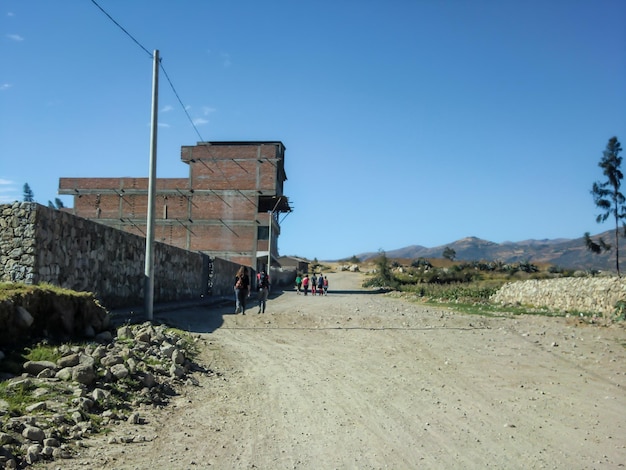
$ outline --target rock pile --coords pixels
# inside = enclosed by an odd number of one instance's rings
[[[163,406],[169,397],[175,394],[176,387],[185,383],[198,384],[191,374],[202,370],[192,359],[195,349],[194,341],[163,326],[155,326],[150,323],[118,327],[116,336],[106,332],[98,335],[95,342],[79,346],[62,345],[58,347],[59,359],[55,361],[29,361],[23,364],[23,374],[13,377],[1,377],[5,397],[21,397],[26,406],[18,410],[0,398],[0,465],[5,469],[21,468],[41,460],[70,459],[80,447],[80,441],[106,427],[123,420],[136,424],[142,424],[142,418],[136,410],[140,405]]]
[[[340,271],[359,272],[359,266],[356,264],[352,264],[350,265],[341,265],[339,268]]]
[[[505,305],[529,305],[548,308],[564,312],[581,312],[608,315],[614,312],[617,302],[626,300],[626,282],[622,278],[612,277],[599,277],[569,278],[519,281],[505,284],[490,298],[493,302]]]

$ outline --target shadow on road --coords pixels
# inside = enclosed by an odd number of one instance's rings
[[[205,333],[213,332],[223,324],[223,315],[234,313],[234,299],[216,298],[190,300],[178,302],[171,302],[153,305],[153,318],[151,322],[155,324],[162,324],[190,332]],[[144,306],[118,309],[111,312],[111,323],[116,327],[125,324],[137,324],[149,321]]]
[[[224,324],[224,316],[229,315],[235,315],[235,302],[234,298],[224,297],[192,300],[159,304],[153,306],[153,324],[163,324],[192,333],[212,333]],[[112,322],[114,326],[143,323],[148,320],[143,307],[117,309],[111,313]],[[327,297],[336,295],[379,294],[381,290],[330,290]],[[276,300],[284,295],[296,295],[295,288],[284,289],[276,288],[270,294],[268,301]],[[252,315],[256,313],[258,307],[257,294],[253,292],[247,303],[247,313]],[[308,296],[313,296],[309,291]]]
[[[154,305],[152,323],[165,325],[193,333],[212,333],[223,325],[225,315],[235,315],[235,302],[234,298],[221,297],[217,298],[206,298],[176,302],[171,302]],[[126,324],[139,324],[149,320],[142,305],[137,307],[122,308],[111,311],[111,319],[113,326],[117,327]],[[251,315],[258,307],[257,295],[253,293],[248,300],[247,309]],[[277,289],[270,294],[269,300],[275,299],[284,294],[283,290]]]
[[[224,298],[218,302],[206,303],[202,305],[197,305],[178,308],[174,308],[164,309],[155,315],[155,320],[161,323],[193,333],[212,333],[223,325],[225,315],[235,315],[235,300]],[[256,293],[252,293],[251,297],[248,300],[246,313],[250,315],[255,314],[258,308],[258,302]],[[282,290],[277,289],[272,291],[268,299],[269,302],[278,298],[286,292]]]

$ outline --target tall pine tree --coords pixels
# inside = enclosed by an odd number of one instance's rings
[[[609,217],[613,217],[615,224],[615,234],[616,268],[618,276],[620,276],[619,259],[619,223],[626,218],[626,198],[620,190],[623,174],[621,170],[622,157],[619,155],[622,149],[617,137],[613,137],[609,140],[598,165],[602,168],[606,180],[602,182],[595,182],[591,190],[596,206],[603,211],[595,218],[598,223],[605,222]],[[607,244],[600,238],[597,244],[592,241],[587,233],[585,239],[588,247],[591,251],[596,252],[610,249],[610,245]]]
[[[34,202],[34,194],[30,187],[28,183],[25,183],[23,187],[23,201],[26,202]]]

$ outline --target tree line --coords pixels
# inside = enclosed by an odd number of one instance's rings
[[[29,183],[25,183],[23,187],[23,202],[35,202],[34,193],[30,187]],[[54,204],[50,199],[48,202],[48,207],[56,209],[60,209],[64,208],[64,204],[60,198],[55,198]]]

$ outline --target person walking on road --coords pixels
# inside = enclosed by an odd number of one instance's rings
[[[322,296],[324,293],[324,276],[320,273],[319,277],[317,279],[317,291],[318,295]]]
[[[235,279],[235,283],[234,287],[236,299],[236,307],[235,314],[240,314],[245,315],[247,297],[249,296],[249,291],[250,281],[247,267],[241,266],[237,272]]]
[[[316,295],[317,283],[317,277],[315,273],[315,271],[312,275],[311,280],[311,292],[314,297]]]
[[[297,294],[300,295],[302,286],[302,278],[300,274],[297,274],[295,281],[296,288],[297,290]]]
[[[309,279],[308,274],[305,274],[302,280],[302,285],[305,297],[306,296],[308,295],[309,283]]]
[[[258,314],[265,313],[266,306],[269,293],[270,282],[269,277],[264,268],[257,276],[258,296],[259,305]]]

